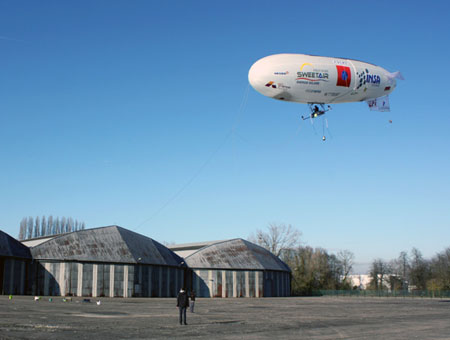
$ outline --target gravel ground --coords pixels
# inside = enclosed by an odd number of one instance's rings
[[[174,338],[221,339],[450,339],[450,300],[411,298],[373,298],[327,297],[239,299],[197,299],[195,313],[187,313],[188,326],[178,324],[178,312],[174,298],[100,298],[101,304],[96,303],[97,299],[91,299],[91,302],[83,302],[83,298],[73,298],[73,302],[63,302],[62,297],[52,297],[52,302],[47,296],[36,302],[32,296],[14,296],[12,300],[5,296],[0,296],[0,339],[93,339],[98,340],[109,339],[170,339]]]

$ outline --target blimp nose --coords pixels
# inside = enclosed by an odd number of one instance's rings
[[[266,71],[263,63],[259,60],[252,65],[249,71],[248,78],[251,85],[255,90],[260,91],[262,86],[263,87],[264,87],[265,75]]]

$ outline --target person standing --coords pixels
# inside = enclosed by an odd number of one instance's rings
[[[191,303],[190,301],[190,309],[191,313],[194,313],[195,297],[196,299],[195,291],[193,290],[191,290],[190,299]]]
[[[183,322],[183,318],[184,320],[184,325],[187,325],[186,318],[186,310],[188,306],[189,308],[189,299],[186,291],[182,288],[179,293],[177,297],[177,306],[179,309],[179,320],[180,326]]]

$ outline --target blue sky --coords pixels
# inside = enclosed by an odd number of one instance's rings
[[[161,241],[180,243],[243,237],[272,222],[291,224],[302,231],[304,244],[336,251],[344,248],[355,252],[357,262],[369,262],[375,258],[392,259],[402,251],[417,247],[429,258],[450,245],[450,159],[448,91],[449,67],[449,3],[442,1],[424,3],[383,1],[311,2],[287,1],[0,1],[0,228],[16,237],[22,216],[72,216],[93,227],[117,224]],[[320,125],[314,129],[299,118],[308,111],[306,105],[280,102],[264,97],[248,86],[248,70],[257,59],[276,53],[301,53],[352,58],[377,64],[391,71],[401,70],[405,78],[391,96],[391,113],[370,112],[365,103],[337,104],[328,115],[331,136],[322,143]]]

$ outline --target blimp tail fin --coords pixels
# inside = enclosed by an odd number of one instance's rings
[[[390,110],[389,98],[387,94],[386,96],[384,96],[366,101],[368,105],[370,110],[374,111],[389,112]]]
[[[392,80],[392,79],[396,79],[405,80],[403,76],[400,71],[395,71],[397,72],[389,73],[388,72],[387,77]]]

